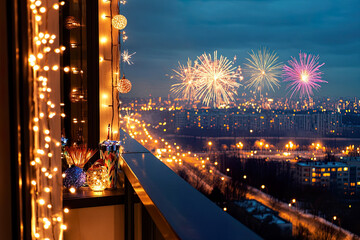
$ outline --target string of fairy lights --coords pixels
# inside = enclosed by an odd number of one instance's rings
[[[101,19],[104,21],[108,21],[110,18],[109,24],[110,22],[111,54],[111,83],[112,81],[111,90],[112,94],[111,103],[112,110],[111,115],[110,134],[110,138],[114,139],[113,133],[117,133],[117,131],[113,131],[113,123],[115,115],[115,111],[117,111],[118,120],[120,119],[119,108],[120,101],[119,98],[119,94],[125,94],[131,91],[132,85],[130,81],[125,78],[124,69],[122,66],[122,62],[132,65],[131,57],[136,53],[129,54],[127,50],[122,52],[122,46],[128,38],[124,30],[127,25],[127,20],[125,16],[120,14],[120,9],[122,4],[123,6],[127,2],[123,0],[119,1],[116,1],[117,14],[113,15],[113,6],[114,2],[111,0],[103,0],[103,4],[109,4],[110,16],[104,13],[101,14]],[[105,43],[107,42],[107,38],[104,36],[100,38],[100,42]],[[100,57],[100,62],[107,60],[103,57]],[[114,99],[118,100],[116,106]],[[117,121],[118,124],[117,129],[119,126],[119,121]]]
[[[32,97],[31,122],[33,131],[31,144],[32,148],[30,165],[32,166],[31,174],[32,218],[31,230],[33,239],[61,239],[63,230],[66,230],[67,226],[63,222],[63,211],[67,213],[68,209],[62,210],[61,203],[61,176],[60,160],[57,165],[55,160],[60,158],[56,154],[60,148],[61,144],[56,138],[56,133],[51,131],[52,126],[60,122],[59,118],[61,114],[55,110],[60,108],[60,102],[53,96],[51,87],[60,82],[55,80],[60,78],[60,55],[67,49],[63,46],[58,46],[57,34],[58,30],[58,12],[65,3],[64,1],[58,2],[53,1],[29,0],[28,4],[29,12],[28,16],[30,33],[29,56],[28,61],[31,68],[29,79],[32,84]]]
[[[42,0],[28,0],[28,16],[30,33],[29,56],[28,60],[31,70],[29,75],[29,79],[32,84],[32,105],[31,114],[32,140],[31,144],[32,148],[30,164],[32,168],[31,173],[32,218],[31,222],[32,238],[48,240],[53,239],[62,239],[64,230],[68,228],[63,222],[63,213],[68,213],[69,209],[61,207],[61,201],[62,183],[60,161],[56,162],[56,160],[61,158],[55,153],[60,151],[61,142],[57,140],[56,131],[51,131],[52,127],[58,123],[60,129],[60,117],[65,117],[65,113],[61,113],[60,106],[64,105],[52,93],[52,87],[60,82],[60,70],[66,73],[70,73],[70,67],[60,67],[60,55],[66,51],[66,47],[59,46],[57,38],[58,28],[58,11],[65,5],[65,1]],[[128,50],[121,54],[121,44],[128,39],[124,30],[127,24],[127,20],[125,16],[118,14],[113,17],[111,12],[111,27],[115,28],[118,32],[117,52],[118,56],[117,62],[118,70],[115,75],[115,82],[112,78],[112,88],[116,87],[117,93],[128,93],[131,89],[131,82],[124,77],[120,78],[121,60],[122,57],[127,64],[133,64],[130,59],[133,54],[128,54]],[[124,0],[117,2],[119,13],[120,11],[120,5],[126,3]],[[112,1],[103,0],[104,3],[110,3],[110,9],[112,5]],[[115,61],[112,56],[111,62]],[[100,58],[99,62],[105,59]],[[112,49],[115,45],[111,44]],[[114,103],[112,107],[114,110]]]

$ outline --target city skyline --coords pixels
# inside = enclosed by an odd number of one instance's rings
[[[185,64],[188,58],[195,60],[197,56],[217,50],[221,54],[231,59],[236,55],[237,59],[236,64],[244,68],[245,59],[252,49],[256,50],[260,47],[266,47],[277,52],[282,63],[286,63],[293,56],[297,56],[300,51],[320,56],[320,62],[326,62],[322,68],[324,80],[329,81],[314,95],[325,96],[334,96],[355,97],[360,86],[358,82],[360,71],[358,67],[360,62],[359,47],[360,49],[359,32],[354,30],[360,28],[359,7],[360,3],[353,1],[342,2],[338,1],[320,1],[308,3],[300,1],[224,1],[220,3],[215,1],[170,1],[155,0],[150,2],[146,1],[136,2],[128,1],[124,11],[129,21],[126,31],[129,38],[122,47],[136,53],[133,58],[134,65],[124,67],[127,78],[133,83],[133,90],[128,96],[166,96],[175,80],[169,77],[178,63]],[[280,89],[269,96],[282,96],[286,86],[282,81]],[[249,92],[242,87],[239,92]],[[245,75],[245,81],[249,78]]]

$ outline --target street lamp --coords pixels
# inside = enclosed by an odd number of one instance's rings
[[[265,185],[261,185],[261,189],[265,189]]]
[[[213,144],[211,141],[208,141],[207,145],[208,144],[209,155],[211,155],[211,148]]]

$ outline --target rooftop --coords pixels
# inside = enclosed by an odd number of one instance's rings
[[[304,167],[347,167],[348,165],[348,164],[341,162],[325,162],[309,161],[307,162],[298,162],[297,165]]]
[[[278,216],[276,212],[259,202],[255,200],[246,200],[244,201],[236,201],[235,204],[243,208],[250,214],[255,218],[261,221],[262,222],[266,222],[269,224],[285,224],[290,223]]]

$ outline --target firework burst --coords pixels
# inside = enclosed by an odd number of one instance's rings
[[[233,66],[233,62],[222,56],[218,59],[216,50],[212,59],[211,55],[204,54],[198,57],[199,63],[196,76],[197,80],[197,88],[196,97],[202,100],[205,105],[209,106],[211,105],[215,107],[220,105],[222,103],[229,104],[229,102],[234,100],[234,96],[237,95],[237,90],[240,84],[237,80],[242,80],[241,72],[241,68],[239,66],[238,68]]]
[[[133,61],[131,59],[134,54],[136,54],[136,52],[135,52],[131,54],[129,54],[128,50],[124,50],[124,51],[121,55],[123,59],[123,62],[125,62],[129,65],[132,65],[133,63]]]
[[[175,75],[170,78],[175,78],[181,82],[172,85],[170,91],[175,95],[173,96],[184,98],[188,100],[193,99],[196,89],[196,71],[197,63],[194,63],[194,66],[192,66],[192,61],[188,58],[187,65],[183,65],[179,63],[177,70],[174,69]]]
[[[291,94],[290,98],[295,94],[299,94],[300,97],[307,96],[310,98],[313,94],[313,89],[317,90],[321,87],[320,83],[324,82],[327,83],[327,81],[321,79],[322,72],[320,72],[319,68],[325,64],[318,64],[319,56],[308,55],[300,52],[299,55],[299,61],[293,57],[288,61],[288,65],[283,65],[283,75],[284,81],[289,82],[287,87]]]
[[[279,88],[280,86],[278,78],[280,77],[282,65],[278,61],[278,55],[274,52],[270,52],[268,49],[264,48],[258,50],[257,54],[252,50],[249,54],[251,58],[247,58],[248,62],[246,65],[245,73],[246,73],[251,77],[246,83],[246,88],[251,88],[257,91],[261,92],[266,88],[275,91],[275,87]]]

